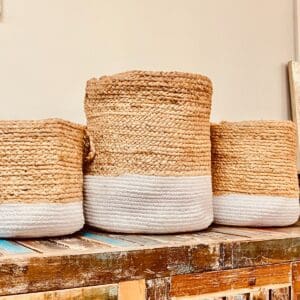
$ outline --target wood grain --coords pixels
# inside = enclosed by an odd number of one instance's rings
[[[169,247],[153,249],[131,250],[127,251],[123,250],[108,252],[82,254],[58,255],[54,254],[49,256],[24,256],[16,258],[6,258],[0,259],[0,295],[14,294],[71,288],[93,285],[110,284],[117,283],[123,281],[145,278],[150,279],[158,277],[166,277],[172,274],[178,274],[193,272],[199,272],[214,269],[218,267],[218,254],[214,247],[210,247],[205,245],[199,245],[191,248],[187,246],[181,247]]]
[[[226,297],[226,300],[250,300],[250,293],[245,293],[247,294],[243,294],[231,296]]]
[[[258,290],[252,292],[252,300],[269,300],[269,290],[264,288],[262,288]]]
[[[292,285],[293,289],[292,293],[293,292],[294,299],[298,299],[298,296],[300,299],[300,262],[296,262],[292,264],[292,271],[293,269],[292,276],[293,283]]]
[[[49,253],[62,253],[70,250],[68,248],[49,240],[43,239],[36,239],[38,240],[31,239],[27,239],[25,240],[19,240],[18,243],[19,244],[24,246],[37,252],[42,253],[46,252]]]
[[[249,228],[231,227],[218,225],[211,228],[212,232],[233,235],[231,236],[247,237],[249,241],[250,240],[264,240],[277,239],[275,238],[281,239],[285,236],[284,235],[281,231],[276,229],[276,230],[269,228]]]
[[[119,283],[119,300],[145,300],[146,294],[145,280],[141,279],[141,280],[122,282]]]
[[[297,132],[298,152],[298,174],[300,170],[299,150],[300,134],[300,63],[295,61],[291,61],[288,63],[289,79],[290,86],[291,104],[292,120],[296,123],[297,127]]]
[[[83,238],[80,236],[75,236],[73,237],[65,237],[51,238],[50,240],[68,249],[73,250],[79,251],[90,250],[95,251],[93,250],[99,249],[97,250],[111,248],[110,246],[97,242],[91,241],[93,240]]]
[[[297,261],[300,257],[300,238],[289,238],[285,236],[285,238],[279,239],[280,238],[265,240],[253,240],[242,242],[224,243],[220,245],[220,263],[224,269],[229,268],[239,268],[271,264],[282,263],[289,261]]]
[[[270,294],[271,298],[270,300],[290,300],[291,298],[290,292],[290,288],[288,287],[284,287],[286,288],[272,289]]]
[[[14,255],[19,254],[17,255],[32,254],[33,252],[35,252],[30,249],[13,241],[2,239],[0,239],[0,253],[8,255]]]
[[[8,241],[14,245],[20,246],[25,254],[2,250],[0,257],[0,295],[32,293],[44,291],[77,288],[87,286],[114,284],[124,281],[146,279],[148,297],[156,294],[155,289],[150,289],[150,284],[155,285],[162,300],[168,286],[167,278],[179,275],[253,267],[294,262],[300,260],[300,229],[299,224],[292,227],[276,229],[267,229],[225,228],[221,226],[214,226],[203,232],[185,234],[148,236],[138,235],[124,235],[100,233],[91,230],[92,236],[82,234],[60,238]],[[295,293],[300,294],[300,271],[298,264],[294,264]]]
[[[37,293],[26,294],[18,295],[6,296],[0,297],[0,300],[80,300],[118,300],[118,285],[108,285],[106,286],[102,286],[79,288],[54,291]]]
[[[83,238],[89,238],[87,239],[92,240],[102,243],[100,244],[105,244],[112,247],[118,247],[116,248],[123,247],[132,247],[137,246],[136,244],[128,241],[126,241],[119,237],[111,237],[110,235],[106,234],[100,234],[96,232],[92,232],[88,231],[90,232],[85,232],[82,234]]]
[[[235,289],[253,288],[259,286],[263,286],[273,284],[283,284],[291,282],[291,264],[282,264],[280,265],[272,265],[263,267],[251,268],[245,268],[234,270],[219,271],[196,274],[181,275],[173,276],[171,279],[171,289],[170,294],[175,297],[184,296],[200,295],[205,294],[213,293]]]
[[[167,278],[159,278],[151,280],[146,281],[146,300],[154,300],[152,299],[159,300],[170,300],[170,277],[165,277]]]

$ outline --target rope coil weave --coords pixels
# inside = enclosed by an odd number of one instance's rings
[[[292,224],[296,221],[299,215],[299,203],[298,199],[299,191],[297,178],[296,157],[296,131],[294,123],[287,121],[245,121],[243,122],[223,122],[211,125],[212,157],[212,168],[214,203],[215,222],[222,224],[250,226],[280,226]]]
[[[164,232],[181,231],[193,229],[201,229],[201,220],[191,228],[174,228],[175,222],[170,221],[170,228],[162,228],[157,218],[155,222],[155,214],[159,217],[160,211],[152,212],[152,216],[148,216],[147,226],[140,219],[142,225],[138,226],[134,218],[136,209],[132,196],[138,198],[140,202],[139,209],[143,209],[143,203],[147,202],[149,198],[163,202],[165,197],[176,200],[174,186],[169,182],[170,186],[169,195],[165,196],[160,192],[156,190],[165,177],[197,177],[210,177],[211,171],[210,146],[210,127],[209,122],[211,107],[212,85],[208,78],[201,75],[178,72],[131,71],[89,80],[86,87],[85,108],[87,119],[87,127],[94,145],[96,155],[87,167],[85,179],[86,210],[87,222],[92,225],[103,229],[124,232]],[[109,225],[109,220],[104,225],[100,219],[107,220],[107,214],[117,212],[109,211],[108,206],[109,201],[120,202],[117,206],[131,205],[131,209],[123,215],[126,221],[119,220],[120,226],[111,218],[113,225]],[[123,189],[112,201],[113,185],[122,185]],[[119,180],[108,182],[104,187],[102,184],[106,177],[113,177]],[[210,183],[195,185],[201,188],[210,189]],[[164,211],[179,203],[175,201],[171,204],[166,203]],[[139,176],[133,187],[127,180],[135,180],[133,174]],[[207,200],[208,214],[210,214],[210,196]],[[152,187],[143,192],[143,187],[150,184]],[[94,209],[99,213],[92,212],[92,217],[88,212]],[[122,198],[122,194],[130,195],[126,199]],[[98,190],[96,199],[93,190]],[[190,196],[188,191],[184,197]],[[130,191],[126,190],[130,184]],[[205,182],[211,181],[204,178]]]
[[[204,175],[210,175],[210,144],[209,121],[211,106],[211,100],[212,88],[209,79],[203,76],[176,72],[148,72],[134,71],[89,80],[86,89],[85,110],[88,122],[88,129],[92,137],[97,155],[86,173],[109,176],[130,173],[167,176]]]
[[[25,121],[0,121],[0,237],[30,237],[68,234],[78,230],[83,226],[82,189],[83,177],[82,173],[83,143],[84,127],[76,124],[58,119],[46,119],[48,120]]]

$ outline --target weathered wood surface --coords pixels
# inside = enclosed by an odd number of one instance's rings
[[[171,300],[289,300],[293,299],[294,300],[298,300],[298,298],[292,298],[291,291],[291,286],[281,286],[276,284],[271,286],[266,286],[262,288],[251,288],[235,290],[231,290],[210,294],[204,294],[192,296],[186,296],[172,297]],[[155,298],[152,299],[155,300]]]
[[[292,264],[293,273],[292,271],[293,279],[293,285],[292,283],[293,289],[293,299],[300,299],[300,262],[297,262],[295,263]]]
[[[146,293],[146,300],[154,300],[152,299],[159,300],[170,300],[170,284],[171,280],[169,276],[165,278],[158,278],[150,280],[149,279],[146,283],[147,288]]]
[[[31,293],[43,291],[77,288],[87,286],[114,284],[123,281],[146,279],[147,295],[153,293],[150,287],[151,283],[158,285],[163,283],[155,280],[159,278],[168,278],[175,275],[206,272],[284,263],[300,260],[300,226],[296,225],[285,229],[255,229],[214,226],[207,230],[197,233],[170,235],[120,235],[87,231],[68,237],[47,239],[3,241],[0,245],[0,295]],[[163,296],[164,290],[161,285],[161,292]]]
[[[269,290],[265,288],[262,288],[256,291],[252,292],[252,300],[269,300]]]
[[[273,300],[289,300],[291,299],[290,294],[290,289],[289,287],[285,287],[285,288],[272,289],[271,292],[270,298]]]
[[[245,293],[247,294],[243,294],[231,296],[226,297],[226,300],[250,300],[250,293]]]
[[[190,272],[196,270],[200,272],[209,269],[213,269],[217,267],[218,256],[211,247],[199,245],[191,249],[190,247],[171,247],[152,249],[105,252],[75,255],[42,255],[31,257],[21,257],[5,258],[0,260],[0,293],[1,295],[67,288],[72,288],[82,286],[106,284],[129,280],[145,278],[149,279],[161,276],[165,277],[171,274],[184,273]]]
[[[128,281],[119,283],[119,296],[118,300],[145,300],[146,294],[146,288],[145,281],[146,280],[142,279],[140,280]]]
[[[79,288],[62,290],[45,292],[37,293],[24,294],[20,295],[4,296],[0,297],[0,300],[118,300],[118,285],[108,285],[106,286],[102,286]]]
[[[231,270],[208,272],[197,274],[177,275],[171,277],[171,289],[170,294],[175,297],[207,294],[230,290],[245,289],[275,284],[287,284],[291,283],[292,273],[291,263],[286,264],[272,265],[268,266],[251,268],[243,268],[235,270]]]
[[[30,248],[25,247],[22,245],[13,241],[6,240],[2,239],[0,239],[0,253],[5,256],[5,255],[18,254],[22,255],[34,253],[33,252]]]

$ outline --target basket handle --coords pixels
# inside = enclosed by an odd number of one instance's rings
[[[91,163],[95,157],[96,153],[95,148],[91,135],[87,129],[86,127],[85,131],[84,140],[84,161],[87,163]]]

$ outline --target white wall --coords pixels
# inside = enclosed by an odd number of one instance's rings
[[[85,83],[91,77],[133,69],[166,70],[177,70],[204,73],[213,80],[215,91],[213,101],[213,120],[272,119],[289,119],[289,100],[287,90],[287,78],[285,64],[294,57],[293,16],[293,0],[3,0],[3,15],[0,22],[0,119],[20,119],[40,118],[57,116],[84,123],[83,103]]]

